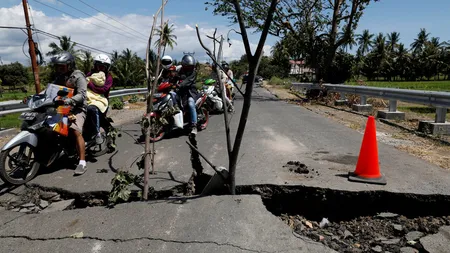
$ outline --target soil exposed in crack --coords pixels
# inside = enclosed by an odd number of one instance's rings
[[[239,194],[258,194],[262,196],[263,202],[268,210],[283,220],[293,231],[294,235],[308,237],[340,252],[401,252],[400,249],[406,247],[414,248],[418,252],[426,252],[418,240],[423,236],[436,233],[439,227],[450,224],[450,196],[438,195],[425,195],[392,193],[381,191],[351,192],[300,186],[255,185],[239,187]]]
[[[401,248],[408,247],[417,252],[426,252],[418,240],[427,235],[436,233],[439,227],[450,224],[450,196],[438,195],[427,195],[392,193],[383,191],[348,192],[328,189],[302,186],[253,185],[251,186],[237,186],[237,194],[243,195],[254,194],[260,195],[267,210],[281,219],[292,229],[295,236],[304,236],[321,243],[340,252],[400,252]],[[81,194],[77,194],[54,189],[28,186],[20,202],[30,202],[39,207],[39,200],[46,199],[51,205],[53,197],[58,200],[74,199],[73,204],[64,210],[75,209],[91,206],[106,206],[108,192],[93,192]],[[188,195],[186,190],[187,184],[167,191],[151,191],[152,199],[166,199],[176,196],[181,197]],[[200,194],[211,176],[203,173],[192,178],[195,185],[195,195]],[[136,195],[130,201],[139,201]]]

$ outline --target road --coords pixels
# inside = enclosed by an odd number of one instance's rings
[[[378,143],[381,173],[385,174],[388,183],[386,186],[355,183],[348,182],[342,175],[354,171],[363,135],[361,133],[316,114],[302,107],[279,100],[262,88],[256,87],[238,164],[236,177],[237,185],[277,184],[282,185],[301,185],[351,191],[372,190],[424,194],[450,194],[450,172],[382,143]],[[133,162],[144,149],[143,145],[134,143],[141,131],[138,124],[130,123],[122,126],[122,136],[118,141],[118,152],[100,157],[96,162],[88,164],[89,171],[81,177],[73,177],[72,169],[62,169],[39,175],[31,183],[43,186],[59,188],[72,192],[109,191],[111,188],[110,181],[116,171],[120,169],[129,170],[134,173],[140,173]],[[189,180],[192,172],[189,146],[185,143],[188,136],[173,136],[155,144],[157,152],[155,159],[155,167],[157,174],[151,176],[150,185],[157,190],[166,190]],[[228,167],[226,152],[226,142],[222,115],[213,115],[211,119],[208,128],[197,135],[198,149],[203,153],[216,165]],[[312,177],[293,173],[283,166],[290,160],[302,162],[319,173]],[[237,112],[231,120],[231,134],[234,138],[237,127],[242,100],[236,100]],[[203,166],[206,172],[212,174],[212,169],[203,161]],[[108,173],[97,173],[97,169],[107,169]]]
[[[0,252],[196,252],[334,252],[321,244],[292,233],[291,229],[265,208],[260,196],[254,195],[194,197],[186,199],[172,198],[165,200],[119,204],[114,208],[96,207],[37,214],[25,214],[9,211],[0,211]],[[394,192],[450,195],[449,172],[397,150],[393,147],[379,143],[379,154],[381,170],[386,176],[388,184],[384,186],[348,182],[342,175],[354,170],[363,134],[314,113],[304,108],[278,100],[263,88],[256,88],[241,151],[236,177],[238,185],[302,185],[350,191],[380,190]],[[136,165],[131,165],[137,156],[143,152],[143,145],[134,143],[140,133],[139,124],[128,123],[121,126],[122,136],[118,141],[118,151],[88,164],[89,170],[82,176],[74,177],[71,169],[61,168],[55,171],[44,171],[30,183],[76,193],[107,192],[111,189],[110,181],[118,169],[139,173]],[[151,176],[150,185],[157,190],[166,190],[189,181],[193,169],[190,160],[190,150],[186,144],[187,136],[173,136],[155,144],[157,152],[155,161],[157,174]],[[197,135],[198,147],[214,164],[227,167],[226,146],[222,114],[212,117],[208,128]],[[282,166],[292,160],[301,162],[318,172],[305,175],[294,174]],[[239,114],[233,116],[231,127],[233,137],[237,127]],[[203,161],[205,172],[212,174],[212,169]],[[237,111],[241,110],[242,100],[236,100]],[[72,238],[80,232],[84,232],[81,238]],[[106,169],[107,173],[96,173],[101,169]],[[129,123],[137,120],[131,117]]]

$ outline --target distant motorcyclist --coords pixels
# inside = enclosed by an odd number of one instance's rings
[[[87,83],[85,75],[81,71],[76,69],[75,58],[68,52],[63,52],[51,58],[56,71],[57,76],[54,82],[56,84],[69,87],[74,89],[74,93],[73,97],[62,100],[56,101],[59,105],[68,105],[72,106],[71,112],[75,117],[75,121],[71,122],[69,129],[69,134],[76,138],[76,147],[79,157],[79,163],[74,171],[74,175],[80,175],[85,173],[87,169],[85,158],[85,142],[82,134],[84,122],[85,122],[87,105],[86,101]]]
[[[179,68],[178,75],[175,79],[179,86],[179,96],[181,100],[183,107],[188,109],[190,117],[191,122],[191,134],[196,135],[197,133],[197,113],[196,109],[195,102],[198,96],[196,85],[197,73],[195,69],[196,61],[194,57],[190,55],[185,55],[181,61],[181,67],[177,67]]]
[[[88,73],[86,75],[89,80],[88,84],[88,99],[88,108],[87,106],[88,122],[93,125],[96,129],[96,135],[95,139],[97,144],[103,143],[103,139],[100,130],[100,113],[106,113],[109,105],[108,101],[109,95],[110,90],[113,84],[113,77],[109,71],[111,66],[111,60],[106,54],[100,54],[94,57],[94,68]],[[105,77],[101,84],[95,82],[93,76],[100,73],[104,73]],[[94,94],[89,93],[91,90]]]

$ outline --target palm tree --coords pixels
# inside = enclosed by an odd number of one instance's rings
[[[163,30],[163,35],[161,39],[161,29],[156,29],[156,33],[159,37],[159,39],[155,41],[154,45],[157,47],[160,45],[163,46],[163,55],[165,54],[166,46],[169,46],[172,50],[175,44],[176,45],[177,45],[176,40],[177,40],[177,36],[173,34],[175,29],[173,28],[173,24],[169,27],[168,23],[165,23]],[[162,44],[161,45],[161,40],[162,40]]]
[[[120,86],[135,86],[143,84],[145,80],[145,62],[129,49],[128,48],[122,51],[122,52],[115,61],[114,66],[114,73],[113,77],[117,80],[114,81]]]
[[[86,73],[90,72],[93,66],[93,60],[92,53],[89,51],[84,51],[83,49],[83,55],[79,58],[83,58],[81,60],[81,65],[79,66],[83,67],[80,69],[85,73]]]
[[[408,51],[403,43],[399,43],[397,47],[397,52],[394,54],[396,55],[395,68],[397,73],[400,77],[405,79],[411,77],[411,66],[410,68],[411,57]]]
[[[374,44],[374,48],[373,52],[377,71],[379,76],[382,74],[387,74],[390,70],[389,62],[387,60],[386,39],[383,33],[379,33],[375,40]]]
[[[356,40],[355,39],[355,34],[353,33],[351,33],[349,38],[345,43],[343,46],[343,47],[346,53],[347,51],[348,53],[348,49],[352,50],[354,46],[358,44]],[[342,37],[344,34],[345,33],[342,33]]]
[[[411,45],[411,47],[414,53],[416,54],[420,54],[423,50],[424,45],[425,45],[428,40],[430,33],[427,33],[425,28],[421,28],[420,32],[418,33],[417,37]]]
[[[66,51],[70,53],[75,56],[78,54],[78,50],[75,49],[76,43],[71,41],[71,38],[64,35],[60,38],[59,39],[59,45],[53,42],[49,44],[49,46],[52,50],[45,55],[49,56],[53,56],[63,51]]]
[[[394,52],[396,48],[400,38],[400,33],[396,32],[391,32],[393,33],[388,34],[388,42],[387,40],[389,50],[392,52]]]
[[[374,35],[370,33],[367,29],[363,31],[363,33],[357,36],[357,41],[359,45],[359,49],[358,49],[362,56],[365,56],[366,53],[369,52],[370,48],[374,45],[373,44],[372,40]]]

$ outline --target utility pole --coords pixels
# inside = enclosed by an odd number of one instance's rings
[[[41,89],[40,90],[39,70],[37,63],[36,55],[34,46],[34,42],[32,38],[31,24],[30,24],[28,12],[27,0],[22,0],[22,2],[24,10],[26,24],[28,37],[29,46],[29,50],[31,58],[32,70],[34,75],[35,87],[36,94],[40,93]]]

